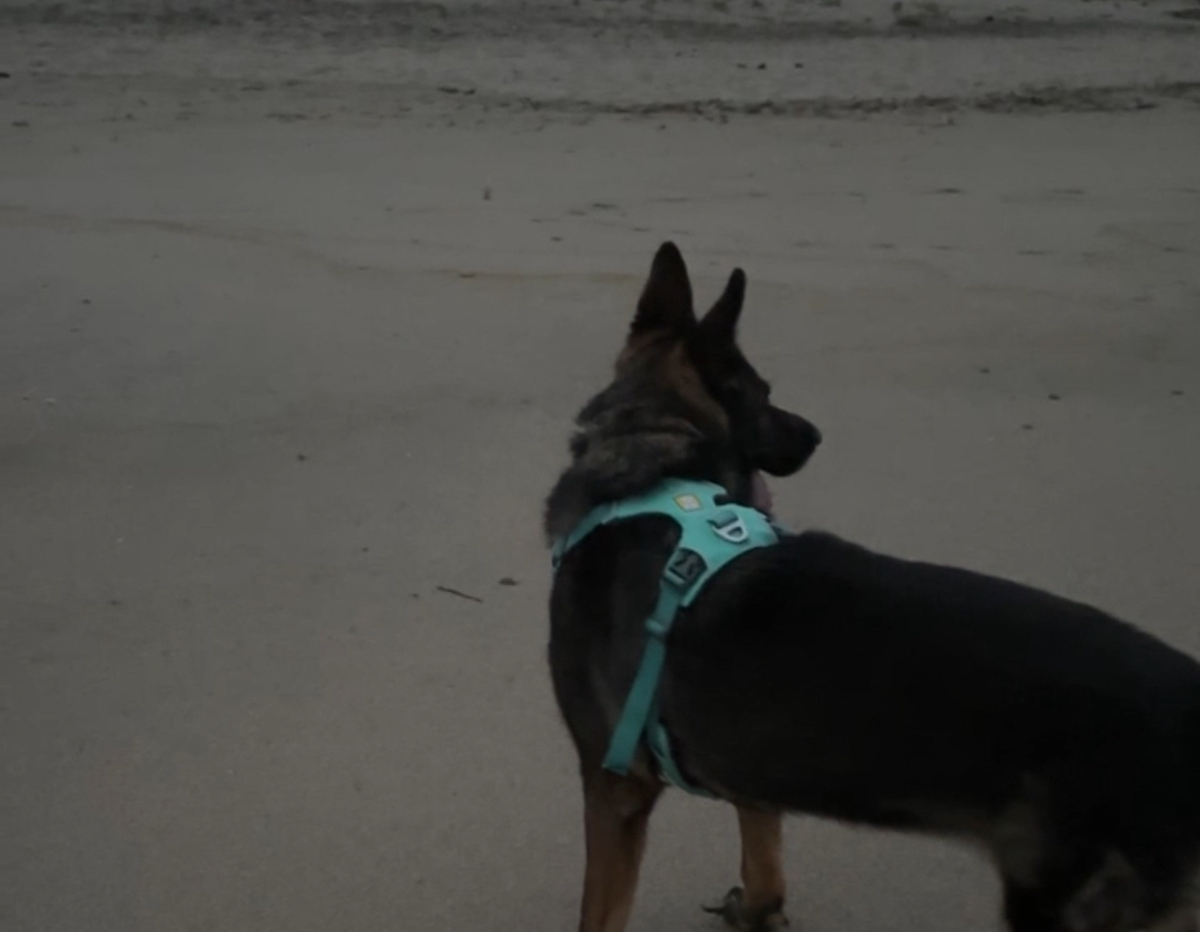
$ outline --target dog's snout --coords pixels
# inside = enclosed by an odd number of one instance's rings
[[[813,450],[822,443],[823,437],[822,433],[816,425],[801,416],[787,412],[785,422],[786,430],[793,439],[793,442],[797,442]]]

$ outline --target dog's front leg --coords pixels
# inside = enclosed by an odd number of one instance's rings
[[[624,777],[599,770],[584,775],[586,869],[579,932],[621,932],[625,929],[632,907],[651,812],[662,790],[661,783],[632,775]]]
[[[731,889],[721,904],[708,910],[721,916],[732,926],[744,932],[767,932],[784,927],[789,923],[784,912],[785,890],[782,849],[782,814],[777,811],[737,807],[741,843],[741,872],[742,886]]]

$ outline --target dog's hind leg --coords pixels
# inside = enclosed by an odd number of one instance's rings
[[[644,850],[649,817],[663,787],[657,781],[633,775],[624,777],[598,770],[584,775],[586,868],[579,932],[624,932],[632,908],[640,864]]]
[[[1178,911],[1151,928],[1146,909],[1147,890],[1144,880],[1129,860],[1117,850],[1109,849],[1100,853],[1074,852],[1071,860],[1064,860],[1057,869],[1048,870],[1036,884],[1005,882],[1006,917],[1013,932],[1188,932],[1190,926],[1178,924],[1186,918]],[[1080,870],[1080,861],[1093,864],[1084,874]]]
[[[1188,909],[1164,920],[1145,932],[1200,932],[1200,925],[1194,907],[1189,907]]]
[[[708,910],[721,916],[732,926],[744,932],[766,932],[788,925],[783,909],[786,890],[782,852],[782,812],[737,807],[741,842],[741,872],[742,886],[731,889],[720,905]]]
[[[1007,926],[1013,932],[1058,932],[1061,928],[1061,917],[1057,908],[1059,904],[1058,898],[1049,899],[1041,890],[1005,883],[1004,909]]]

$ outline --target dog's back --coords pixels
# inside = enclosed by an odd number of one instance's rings
[[[1101,611],[1027,587],[966,571],[882,557],[823,534],[808,533],[743,559],[716,581],[672,643],[663,710],[692,776],[729,796],[852,821],[969,836],[990,848],[1008,885],[1011,911],[1104,913],[1113,923],[1080,927],[1123,930],[1119,915],[1141,924],[1181,910],[1200,857],[1200,664]]]

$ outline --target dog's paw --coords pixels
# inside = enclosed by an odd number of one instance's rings
[[[730,926],[742,932],[776,932],[787,927],[789,922],[783,910],[782,901],[773,902],[763,907],[751,909],[745,902],[743,890],[739,887],[733,887],[718,905],[702,907],[707,912],[719,916]]]

